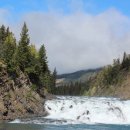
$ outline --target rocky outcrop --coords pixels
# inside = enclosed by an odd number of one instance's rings
[[[15,80],[10,78],[7,72],[6,66],[4,64],[0,63],[0,120],[12,120],[16,118],[21,118],[28,117],[33,115],[38,116],[42,116],[48,113],[45,112],[44,105],[45,99],[44,99],[36,92],[31,89],[31,83],[29,80],[28,76],[24,75],[20,70],[19,75]]]

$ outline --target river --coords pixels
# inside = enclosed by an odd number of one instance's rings
[[[46,117],[37,117],[25,119],[21,120],[17,119],[11,122],[3,124],[0,125],[0,130],[130,130],[130,100],[122,100],[115,98],[95,97],[80,97],[62,96],[58,96],[57,99],[47,101],[45,104],[46,111],[50,114]]]

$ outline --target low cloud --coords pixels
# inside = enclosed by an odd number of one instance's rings
[[[0,9],[0,25],[4,24],[7,25],[8,21],[7,23],[9,16],[9,11],[7,9],[1,8]]]
[[[31,42],[35,44],[39,48],[41,44],[45,44],[47,52],[49,63],[50,68],[52,69],[56,67],[59,73],[72,72],[77,70],[84,69],[94,68],[106,65],[112,63],[113,59],[121,56],[124,51],[130,53],[130,19],[115,9],[110,9],[106,11],[96,15],[89,14],[82,11],[76,13],[66,14],[61,14],[49,12],[48,13],[38,12],[32,12],[25,14],[17,24],[11,25],[15,32],[17,37],[20,31],[22,22],[26,21],[30,32]]]

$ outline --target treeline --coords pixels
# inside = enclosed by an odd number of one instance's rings
[[[55,87],[53,93],[59,95],[82,95],[84,94],[89,96],[93,96],[93,94],[92,95],[88,93],[93,93],[95,92],[99,93],[103,90],[101,89],[107,88],[107,89],[112,86],[116,86],[118,83],[118,86],[122,83],[124,79],[128,72],[130,72],[130,55],[125,52],[122,59],[115,59],[113,60],[113,64],[111,65],[106,66],[99,71],[96,75],[89,77],[91,78],[86,79],[86,82],[72,82],[64,84],[62,84],[59,86]]]
[[[47,59],[46,52],[44,45],[42,45],[38,51],[34,45],[30,43],[30,38],[28,33],[28,29],[26,24],[25,22],[23,26],[21,32],[19,41],[17,42],[15,37],[13,33],[10,31],[9,27],[6,28],[3,24],[0,28],[0,61],[4,62],[7,65],[8,73],[12,79],[14,79],[19,75],[19,71],[21,71],[25,74],[27,74],[29,78],[32,83],[32,88],[40,93],[42,89],[47,88],[47,89],[51,93],[55,84],[56,76],[56,71],[55,69],[53,73],[50,72]]]
[[[121,82],[124,75],[122,75],[127,73],[125,72],[129,72],[130,68],[130,56],[128,53],[127,55],[125,51],[123,57],[123,59],[122,60],[118,58],[119,59],[115,59],[114,58],[113,63],[112,65],[109,65],[105,67],[104,68],[97,76],[97,78],[101,78],[98,80],[103,84],[107,86],[119,83],[120,82]]]
[[[121,59],[115,59],[113,60],[113,64],[111,65],[106,66],[98,73],[97,74],[95,77],[90,78],[87,82],[87,83],[89,87],[89,89],[84,90],[84,94],[89,96],[102,95],[105,93],[107,93],[107,95],[111,95],[116,89],[117,91],[117,88],[121,86],[123,82],[126,78],[130,71],[130,55],[125,52],[124,53],[123,58]]]
[[[53,94],[58,95],[70,95],[75,96],[82,95],[84,91],[84,89],[87,90],[85,89],[89,89],[88,86],[89,85],[85,83],[87,82],[82,82],[76,81],[78,82],[72,82],[64,84],[62,84],[56,87],[55,88],[53,92]]]

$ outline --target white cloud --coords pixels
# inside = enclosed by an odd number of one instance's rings
[[[71,14],[66,15],[55,13],[31,12],[24,15],[20,22],[13,26],[14,30],[17,35],[20,30],[22,21],[26,21],[28,25],[30,31],[31,41],[36,44],[37,47],[44,43],[46,47],[50,68],[52,69],[56,66],[59,73],[70,72],[81,69],[95,68],[101,66],[112,63],[114,57],[115,58],[121,56],[124,51],[130,53],[130,36],[129,38],[130,32],[130,19],[115,9],[110,9],[106,11],[96,15],[88,14],[83,12],[83,11]]]
[[[9,11],[7,9],[1,8],[0,9],[0,25],[3,24],[7,25],[7,23],[9,16]]]

